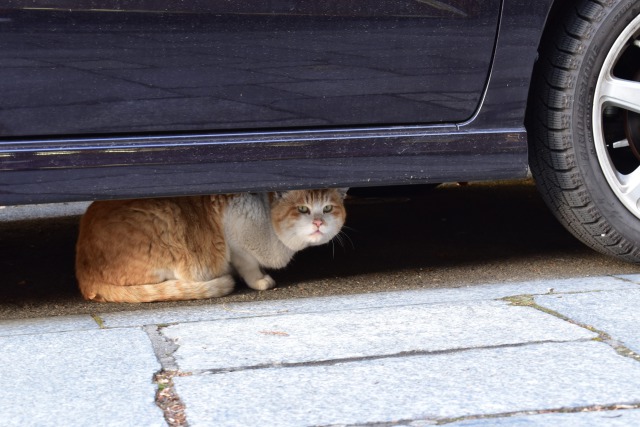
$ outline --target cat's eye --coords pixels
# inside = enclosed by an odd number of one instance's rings
[[[306,206],[305,206],[301,205],[303,206],[298,206],[298,208],[297,208],[300,213],[307,214],[310,212],[309,208]]]
[[[332,211],[333,209],[333,205],[326,205],[325,207],[324,205],[323,211],[324,213],[328,213]]]

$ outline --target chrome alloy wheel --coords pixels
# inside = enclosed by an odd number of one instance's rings
[[[637,16],[623,31],[616,40],[605,59],[599,75],[595,90],[592,115],[593,136],[596,153],[601,169],[610,187],[618,199],[634,215],[640,219],[640,16]]]

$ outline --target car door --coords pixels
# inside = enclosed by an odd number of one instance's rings
[[[265,1],[81,0],[5,0],[0,8],[0,138],[127,134],[210,132],[238,130],[317,129],[359,126],[458,123],[469,119],[478,108],[488,79],[499,18],[501,0],[269,0]]]

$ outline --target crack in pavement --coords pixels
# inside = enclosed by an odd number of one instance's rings
[[[510,418],[518,416],[525,416],[549,414],[583,413],[592,412],[620,411],[636,409],[640,409],[640,402],[632,402],[634,403],[603,405],[594,405],[565,408],[556,408],[537,410],[518,411],[488,414],[471,415],[451,418],[404,419],[391,421],[362,423],[354,424],[339,424],[319,425],[314,427],[392,427],[398,426],[413,427],[420,427],[432,425],[441,426],[464,421],[468,421],[488,419]]]
[[[640,362],[640,355],[635,352],[620,342],[614,339],[606,332],[589,325],[577,321],[560,313],[540,305],[536,303],[533,295],[524,294],[520,295],[501,298],[502,300],[507,302],[514,306],[520,306],[529,307],[567,322],[592,332],[599,336],[593,340],[606,344],[616,351],[616,353],[624,357],[630,358],[636,361]]]
[[[155,354],[160,364],[162,369],[154,374],[153,381],[158,387],[155,400],[156,404],[163,412],[165,419],[170,427],[187,427],[188,425],[185,409],[186,408],[180,397],[175,389],[173,378],[180,376],[188,376],[192,375],[191,373],[181,372],[174,358],[174,354],[178,347],[173,340],[166,338],[161,332],[161,326],[155,325],[143,326],[143,328],[150,340]]]
[[[380,355],[338,358],[323,360],[318,360],[299,362],[288,362],[261,364],[226,368],[206,369],[192,370],[191,375],[209,375],[224,374],[232,372],[246,371],[277,368],[286,368],[328,366],[350,363],[357,363],[366,361],[414,357],[443,355],[461,353],[469,351],[488,350],[492,350],[504,348],[514,348],[525,347],[530,345],[547,344],[560,344],[570,342],[580,342],[591,341],[591,339],[574,339],[565,341],[551,340],[532,341],[520,343],[515,343],[495,345],[489,345],[473,347],[464,347],[442,350],[414,350]]]

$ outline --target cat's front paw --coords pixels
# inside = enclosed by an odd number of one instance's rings
[[[256,290],[267,290],[272,288],[276,285],[275,281],[272,277],[268,275],[264,275],[262,278],[257,280],[252,283],[248,283],[250,287]]]

